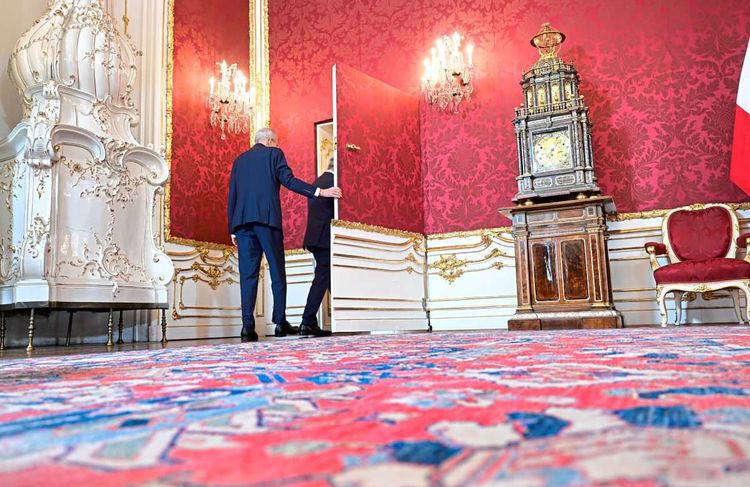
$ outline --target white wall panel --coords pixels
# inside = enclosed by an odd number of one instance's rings
[[[507,320],[514,313],[516,305],[515,269],[513,241],[509,231],[501,229],[490,229],[482,231],[428,236],[427,247],[429,270],[428,293],[428,306],[431,324],[434,330],[461,330],[507,328]]]
[[[350,225],[340,222],[332,227],[332,331],[337,332],[370,332],[427,330],[428,324],[423,305],[426,289],[424,239],[421,235],[360,225]]]

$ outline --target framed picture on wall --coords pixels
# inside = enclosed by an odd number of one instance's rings
[[[334,146],[333,133],[333,119],[328,119],[314,123],[316,146],[316,175],[322,174],[327,168],[331,157],[333,157]]]

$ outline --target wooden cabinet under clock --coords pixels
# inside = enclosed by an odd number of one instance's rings
[[[613,201],[607,197],[592,197],[508,208],[501,211],[512,219],[515,243],[518,305],[516,313],[509,321],[509,330],[530,330],[572,328],[617,328],[622,326],[622,315],[615,309],[612,296],[607,246],[606,215],[615,211]]]

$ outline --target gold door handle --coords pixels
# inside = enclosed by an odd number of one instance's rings
[[[356,145],[351,143],[347,143],[346,146],[347,150],[354,151],[354,152],[358,152],[362,149],[360,147]]]

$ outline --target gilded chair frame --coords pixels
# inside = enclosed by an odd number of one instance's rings
[[[725,281],[670,283],[656,286],[656,297],[659,307],[662,327],[666,327],[668,319],[665,299],[668,294],[672,293],[674,297],[676,313],[676,325],[681,324],[682,304],[682,299],[685,293],[701,293],[728,289],[732,298],[737,319],[741,322],[750,322],[750,280],[723,280]],[[693,205],[672,209],[664,217],[662,225],[662,239],[666,248],[667,256],[670,264],[683,262],[676,254],[670,241],[668,227],[670,217],[677,212],[702,210],[714,207],[719,207],[727,211],[731,219],[732,234],[730,244],[724,258],[736,258],[738,246],[736,241],[740,235],[739,221],[734,210],[727,205],[718,203]],[[657,249],[653,246],[647,246],[646,250],[649,255],[652,270],[656,271],[661,265],[658,260]],[[746,301],[746,307],[744,317],[741,311],[739,291],[744,293]],[[750,262],[750,256],[746,255],[744,260]]]

